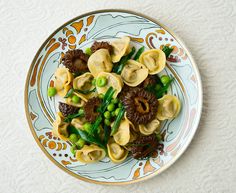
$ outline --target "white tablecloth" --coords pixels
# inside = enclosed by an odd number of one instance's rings
[[[72,0],[68,1],[58,0],[0,0],[0,138],[0,193],[53,193],[85,193],[89,192],[96,193],[131,193],[169,192],[174,193],[195,192],[202,193],[211,192],[215,193],[230,192],[236,192],[236,53],[236,0],[203,0],[199,1],[167,0],[128,0],[124,1],[112,0]],[[199,67],[203,82],[204,94],[203,114],[199,128],[189,148],[177,162],[162,174],[142,183],[125,186],[105,186],[86,183],[68,175],[52,163],[43,153],[37,145],[30,132],[24,113],[24,87],[27,71],[36,52],[45,39],[58,27],[72,18],[86,12],[105,8],[122,8],[140,12],[155,18],[176,32],[186,43],[193,55]]]

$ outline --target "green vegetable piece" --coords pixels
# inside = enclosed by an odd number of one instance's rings
[[[162,141],[162,136],[159,132],[157,135],[156,133],[157,141]]]
[[[161,77],[161,82],[164,84],[162,85],[166,85],[170,80],[169,76],[165,75],[164,75],[162,76]]]
[[[113,98],[111,102],[114,104],[117,104],[119,101],[119,99],[117,98],[114,99]]]
[[[76,89],[75,91],[82,94],[86,94],[85,95],[96,91],[96,88],[91,89],[93,90],[82,90]]]
[[[75,133],[71,133],[73,134],[70,134],[69,139],[72,143],[76,143],[78,141],[78,137]]]
[[[91,123],[87,122],[83,125],[83,129],[88,133],[91,133],[92,125]]]
[[[84,114],[84,109],[82,108],[80,108],[78,112],[80,114]]]
[[[106,146],[102,143],[101,139],[97,137],[98,138],[96,138],[91,135],[90,135],[84,131],[80,130],[79,129],[79,133],[82,139],[89,143],[93,143],[98,145],[102,148],[106,150]]]
[[[70,148],[71,153],[74,155],[75,155],[77,149],[75,144],[73,144]]]
[[[155,86],[155,90],[158,91],[163,87],[159,84],[158,84],[156,85]]]
[[[112,111],[111,114],[112,117],[116,116],[115,111]]]
[[[74,144],[79,148],[82,148],[85,144],[85,140],[81,138]]]
[[[173,50],[174,49],[167,46],[164,46],[162,49],[163,53],[164,52],[166,56],[167,59],[171,53]]]
[[[85,53],[90,56],[91,54],[92,56],[92,52],[90,47],[89,47],[85,49]]]
[[[96,86],[96,81],[95,77],[92,81],[92,85],[95,86]]]
[[[116,118],[114,123],[111,129],[111,135],[114,135],[116,133],[122,119],[124,115],[125,111],[124,107],[122,107],[120,111],[119,112],[119,113]]]
[[[48,91],[47,93],[49,97],[52,97],[56,95],[57,91],[55,87],[50,87],[49,86]]]
[[[84,112],[77,112],[79,113],[69,115],[63,120],[66,122],[71,122],[72,119],[75,118],[79,117],[84,116]]]
[[[97,96],[101,99],[105,98],[104,97],[104,93],[103,95],[102,93]]]
[[[134,57],[134,60],[138,60],[140,56],[144,51],[145,47],[143,45],[137,52]]]
[[[77,95],[73,95],[71,99],[73,103],[78,104],[81,100]]]
[[[123,104],[120,102],[118,105],[119,108],[123,107]]]
[[[107,83],[107,78],[103,76],[102,76],[98,78],[96,82],[96,85],[99,87],[104,87]]]
[[[110,119],[111,117],[111,113],[108,111],[107,110],[104,114],[104,116],[106,119]]]
[[[107,106],[107,110],[111,112],[112,111],[115,109],[115,105],[112,103]]]
[[[119,112],[120,112],[121,108],[117,108],[115,111],[115,116],[118,116]]]
[[[106,125],[104,125],[104,144],[106,145],[108,142],[110,134],[110,130],[108,126]]]
[[[109,119],[105,119],[104,121],[105,125],[110,126],[111,124],[110,120]]]
[[[74,91],[74,90],[75,89],[71,88],[64,97],[64,98],[68,98],[71,97]]]

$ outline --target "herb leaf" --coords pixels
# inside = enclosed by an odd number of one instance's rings
[[[164,46],[162,49],[163,53],[164,52],[166,56],[167,59],[171,53],[173,50],[174,49],[168,46]]]
[[[144,51],[145,47],[143,45],[137,52],[134,57],[134,60],[138,60],[140,56]]]

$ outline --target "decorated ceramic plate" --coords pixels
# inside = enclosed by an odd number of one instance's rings
[[[175,162],[183,153],[190,143],[195,133],[198,126],[201,114],[202,102],[202,89],[200,76],[196,65],[191,55],[181,40],[175,34],[158,22],[141,14],[123,10],[101,10],[82,15],[71,20],[60,27],[44,42],[36,54],[28,72],[25,88],[25,106],[26,114],[31,131],[37,143],[50,160],[63,170],[73,176],[79,179],[90,182],[102,184],[128,184],[144,180],[159,174]],[[61,97],[49,97],[47,92],[49,87],[55,87],[55,73],[61,67],[68,50],[74,50],[78,49],[88,52],[92,44],[96,41],[116,42],[118,38],[118,43],[124,36],[133,48],[144,50],[156,50],[160,55],[164,47],[170,48],[171,52],[165,59],[165,67],[161,73],[168,77],[172,77],[173,80],[168,91],[169,96],[175,96],[179,101],[181,105],[181,109],[177,116],[172,116],[171,119],[161,121],[161,126],[157,135],[161,136],[161,142],[152,155],[144,159],[133,152],[133,156],[127,153],[125,159],[116,163],[104,155],[99,161],[92,163],[86,163],[85,158],[85,153],[81,158],[78,152],[90,148],[89,144],[85,145],[80,143],[82,149],[76,150],[76,157],[71,151],[72,145],[71,141],[54,134],[52,128],[55,128],[55,120],[57,120],[58,104]],[[148,70],[145,66],[141,64],[143,59],[139,58],[129,64],[142,65],[143,70],[146,74],[144,78],[148,77]],[[93,57],[95,61],[93,64],[91,60],[89,65],[94,65],[96,66],[89,70],[96,75],[97,69],[96,67],[98,58],[103,56]],[[99,87],[103,86],[104,81],[100,79],[100,83],[96,83]],[[101,52],[109,55],[108,50],[104,49]],[[96,145],[96,149],[106,152]],[[127,151],[128,147],[124,147],[122,151]],[[128,116],[132,118],[132,114],[128,113]],[[121,144],[114,137],[116,143]],[[73,100],[78,102],[76,96]],[[113,61],[118,63],[120,59],[116,60]],[[107,117],[111,115],[107,111]],[[141,79],[144,75],[140,73]],[[123,81],[125,82],[125,72]],[[159,99],[159,105],[162,104]],[[130,144],[139,144],[139,142]],[[80,133],[81,138],[84,136]],[[94,153],[93,156],[99,155]],[[65,94],[69,95],[69,91]],[[63,123],[67,125],[70,123]]]

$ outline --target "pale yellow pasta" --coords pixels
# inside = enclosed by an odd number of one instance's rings
[[[121,76],[125,84],[127,84],[129,86],[133,87],[137,86],[141,83],[147,78],[148,74],[148,69],[142,64],[134,60],[128,60],[128,61],[124,67],[122,71]]]
[[[113,67],[112,60],[111,62],[111,57],[108,50],[106,49],[99,49],[89,57],[88,63],[88,67],[91,73],[94,77],[98,77],[96,76],[101,72],[111,72]]]
[[[157,119],[155,119],[153,120],[147,124],[145,125],[141,124],[140,126],[139,124],[139,129],[140,133],[142,133],[144,135],[150,135],[156,131],[160,128],[160,121]]]
[[[81,100],[77,103],[75,103],[73,102],[71,97],[66,98],[66,100],[65,100],[67,104],[77,107],[81,107],[85,105],[84,104],[87,102],[87,98],[82,94],[75,92],[73,92],[73,95],[77,95],[80,99]]]
[[[113,53],[111,57],[112,58],[112,62],[114,63],[118,62],[121,58],[123,56],[127,54],[131,51],[129,44],[130,42],[130,38],[128,37],[123,37],[121,38],[116,40],[112,42],[111,43],[111,44],[113,48]]]
[[[124,161],[126,158],[128,154],[128,152],[125,148],[114,142],[115,141],[111,139],[107,145],[108,153],[108,155],[112,162],[116,163],[120,163]]]
[[[160,72],[165,68],[166,62],[166,58],[165,54],[162,50],[158,49],[152,49],[144,52],[140,55],[139,62],[143,64],[148,68],[149,72],[149,74],[156,74]]]
[[[83,125],[86,121],[87,120],[83,117],[76,117],[78,118],[73,118],[71,122],[71,126],[72,124],[75,128],[83,130]]]
[[[109,88],[109,87],[113,87],[114,90],[115,88],[115,94],[114,92],[113,98],[116,98],[118,94],[119,94],[122,89],[123,85],[123,80],[122,82],[121,76],[115,73],[112,73],[102,72],[98,74],[97,78],[101,77],[105,77],[107,80],[107,84],[105,86],[101,87],[96,86],[97,92],[100,94],[105,94]]]
[[[158,99],[159,103],[158,107],[157,118],[160,120],[172,119],[176,117],[179,113],[181,108],[181,104],[179,99],[175,96],[171,95],[164,95],[162,98]]]
[[[92,81],[94,77],[93,76],[91,73],[87,72],[88,73],[85,73],[82,75],[76,77],[73,81],[73,88],[76,89],[83,90],[81,91],[90,90],[94,88],[93,84],[92,86]]]
[[[90,145],[84,145],[82,149],[78,150],[76,150],[76,159],[81,162],[84,163],[91,163],[96,162],[103,159],[106,155],[106,154],[105,150],[96,145],[92,144]]]
[[[56,71],[54,75],[55,75],[55,78],[54,85],[57,91],[57,94],[62,97],[64,97],[70,88],[71,88],[70,83],[71,83],[73,79],[73,75],[70,73],[68,69],[63,67],[58,67]]]
[[[68,140],[69,134],[67,130],[67,128],[69,125],[69,123],[64,122],[61,113],[58,113],[56,117],[56,119],[53,123],[53,127],[52,131],[53,135],[60,138],[61,139],[65,141]]]
[[[113,136],[114,139],[116,143],[123,146],[127,144],[130,140],[130,126],[131,126],[129,122],[125,119],[121,120],[121,121],[116,133]]]

